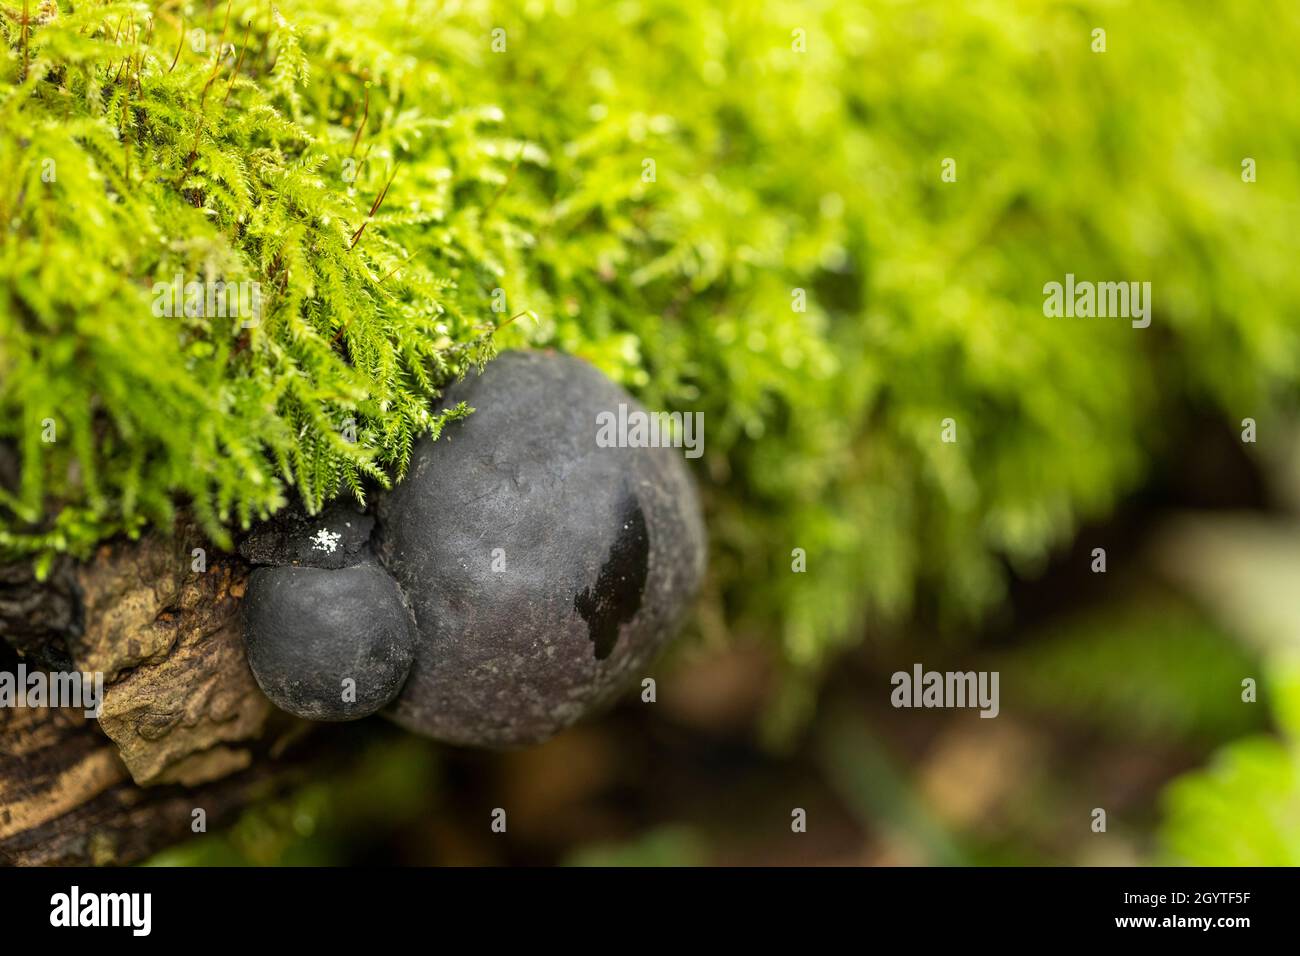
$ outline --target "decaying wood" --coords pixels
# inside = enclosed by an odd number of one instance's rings
[[[213,554],[196,570],[189,545],[199,537],[184,526],[173,536],[106,544],[87,563],[60,561],[46,582],[36,582],[25,568],[0,569],[0,637],[32,666],[103,673],[103,709],[97,720],[73,708],[0,708],[0,863],[121,863],[135,861],[190,834],[195,809],[203,809],[209,826],[216,826],[253,796],[282,784],[289,763],[269,759],[267,723],[273,709],[254,682],[244,654],[238,612],[249,569],[236,555]]]
[[[197,809],[208,829],[232,820],[249,802],[278,794],[302,780],[303,763],[273,760],[260,750],[251,768],[196,788],[173,785],[142,787],[134,783],[111,741],[76,711],[43,708],[8,712],[0,732],[6,746],[0,754],[0,865],[109,865],[134,863],[193,835]]]
[[[232,556],[215,556],[202,572],[194,571],[182,539],[155,540],[103,549],[78,577],[87,624],[68,648],[78,671],[103,673],[107,682],[100,727],[118,746],[120,755],[137,784],[176,782],[194,786],[248,766],[250,754],[237,743],[258,738],[272,707],[257,688],[244,655],[238,610],[248,570]]]

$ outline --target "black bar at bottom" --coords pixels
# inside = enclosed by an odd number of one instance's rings
[[[593,946],[637,937],[664,941],[721,932],[730,941],[777,932],[821,934],[842,927],[864,942],[920,932],[927,943],[946,938],[1041,941],[1095,938],[1184,941],[1194,936],[1230,945],[1248,933],[1295,938],[1298,873],[1283,869],[724,869],[658,870],[540,869],[274,869],[109,869],[0,870],[0,931],[8,945],[33,937],[131,945],[146,938],[199,946],[268,941],[337,946],[350,937],[375,942],[413,932],[446,946],[466,934],[495,946],[509,932],[522,933],[536,943],[573,933]]]

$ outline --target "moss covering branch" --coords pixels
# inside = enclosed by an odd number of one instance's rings
[[[653,407],[704,412],[713,583],[702,626],[773,633],[792,662],[815,666],[872,620],[888,624],[923,609],[936,626],[970,619],[999,601],[1009,568],[1030,572],[1079,526],[1135,487],[1186,407],[1209,408],[1222,423],[1275,420],[1294,409],[1300,360],[1298,240],[1289,214],[1299,196],[1297,99],[1276,88],[1300,29],[1292,4],[1202,9],[1174,3],[1125,8],[998,3],[980,6],[649,0],[594,11],[577,3],[249,2],[220,5],[65,3],[0,17],[8,51],[0,71],[0,228],[0,435],[20,464],[1,497],[0,549],[42,557],[166,519],[181,500],[214,538],[276,508],[295,490],[310,504],[400,477],[414,437],[444,424],[427,413],[429,396],[498,344],[551,346],[592,359]],[[1150,280],[1155,304],[1150,330],[1043,317],[1042,285],[1070,273],[1092,280]],[[152,289],[176,276],[261,284],[265,305],[259,323],[152,314]],[[1094,54],[1089,35],[1103,13],[1111,50]],[[956,444],[938,440],[944,418],[956,421]],[[793,549],[807,552],[807,574],[791,573]],[[1242,181],[1243,157],[1258,161],[1258,181]],[[956,181],[941,179],[944,158],[955,159]]]

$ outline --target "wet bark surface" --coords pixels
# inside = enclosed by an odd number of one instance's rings
[[[192,548],[202,546],[199,534],[182,524],[175,534],[108,543],[83,563],[60,559],[42,581],[26,566],[0,566],[0,672],[49,670],[104,675],[98,718],[77,707],[0,706],[0,864],[118,864],[135,862],[194,833],[199,817],[211,828],[232,818],[248,801],[286,786],[307,749],[295,746],[293,758],[285,757],[286,744],[304,728],[275,714],[255,683],[244,655],[239,610],[250,568],[238,556],[211,552],[198,561]]]

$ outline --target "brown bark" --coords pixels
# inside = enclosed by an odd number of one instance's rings
[[[60,561],[45,582],[37,582],[26,568],[0,568],[0,637],[19,653],[29,672],[39,667],[103,673],[104,691],[99,719],[85,717],[80,709],[40,707],[0,708],[0,864],[94,864],[134,862],[190,834],[199,809],[210,828],[233,816],[248,800],[278,789],[292,779],[292,762],[283,760],[267,724],[273,710],[254,682],[244,654],[238,611],[249,567],[235,555],[215,554],[198,563],[189,544],[203,546],[194,529],[183,527],[174,535],[105,545],[87,562]],[[13,659],[0,658],[0,671],[15,671]],[[294,724],[276,728],[294,734]]]
[[[194,788],[175,785],[143,787],[133,782],[113,743],[77,713],[42,708],[14,712],[0,731],[5,747],[0,756],[0,865],[110,865],[134,863],[193,835],[198,809],[208,830],[232,820],[248,802],[275,795],[299,780],[300,765],[261,754],[250,768]]]

